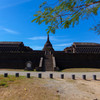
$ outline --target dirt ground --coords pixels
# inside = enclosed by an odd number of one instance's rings
[[[0,86],[0,100],[100,100],[100,81],[88,80],[83,80],[77,79],[79,80],[63,79],[46,79],[30,78],[32,79],[22,78],[24,79],[19,79],[9,83],[8,87]]]

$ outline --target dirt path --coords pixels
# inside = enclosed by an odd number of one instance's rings
[[[54,81],[48,80],[48,84],[44,85],[47,87],[51,88],[55,88],[59,96],[60,100],[96,100],[94,99],[100,100],[100,82],[98,81],[92,81],[78,80],[71,80],[69,79],[65,80],[61,80],[57,79],[59,80],[52,80]]]
[[[0,100],[100,100],[100,81],[95,81],[91,80],[85,81],[86,80],[81,80],[77,79],[79,80],[63,79],[43,79],[33,78],[29,79],[25,78],[24,80],[18,80],[14,82],[15,83],[9,85],[9,86],[5,88],[6,87],[0,87]]]

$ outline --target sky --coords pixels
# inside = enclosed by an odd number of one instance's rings
[[[34,23],[31,22],[34,17],[33,16],[36,12],[37,11],[39,10],[39,6],[42,2],[42,0],[0,0],[0,41],[19,41],[23,42],[25,46],[29,46],[30,47],[34,50],[42,50],[43,47],[47,39],[47,34],[45,30],[47,29],[47,26],[43,24],[39,25],[38,24],[34,22]],[[92,16],[87,20],[80,20],[79,24],[74,27],[75,28],[71,27],[68,29],[58,29],[55,34],[50,33],[50,40],[52,44],[54,49],[58,51],[60,51],[65,50],[63,49],[70,46],[74,43],[72,42],[89,42],[100,43],[100,35],[99,35],[93,31],[90,31],[89,28],[96,24],[98,20],[99,18],[100,20],[100,11],[98,11],[98,15],[96,16]]]

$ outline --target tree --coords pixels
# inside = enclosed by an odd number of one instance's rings
[[[35,18],[31,21],[33,22],[37,22],[36,23],[40,24],[44,22],[46,22],[44,23],[49,26],[48,27],[46,30],[48,35],[51,31],[51,33],[55,33],[55,30],[59,28],[69,28],[71,26],[75,27],[74,26],[79,23],[79,19],[81,18],[88,19],[90,15],[97,15],[97,13],[100,7],[100,0],[55,0],[51,1],[53,0],[47,1],[47,0],[41,4],[39,8],[41,9],[35,14],[34,13]],[[100,20],[99,18],[98,21],[97,25],[92,28],[91,29],[96,31],[99,35],[100,33],[100,24],[99,20]]]

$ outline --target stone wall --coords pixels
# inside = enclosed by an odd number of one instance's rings
[[[56,63],[57,65],[60,69],[60,70],[68,68],[91,68],[89,67],[94,68],[92,67],[96,68],[100,68],[100,54],[98,54],[94,53],[96,54],[83,53],[85,54],[81,53],[76,54],[78,53],[67,53],[61,52],[63,53],[59,52],[61,53],[54,52],[53,55],[54,55],[56,59]]]
[[[33,69],[39,66],[40,58],[44,56],[44,52],[31,52],[29,53],[0,53],[0,68],[7,68],[20,69],[24,69],[26,67],[26,63],[29,61],[33,62],[32,63],[32,67]]]
[[[84,53],[66,53],[62,51],[57,51],[56,53],[56,51],[52,53],[55,58],[56,62],[56,66],[60,68],[60,70],[68,68],[91,68],[89,67],[94,68],[92,67],[96,68],[100,68],[100,54],[94,53],[95,54],[86,53],[82,54]],[[23,53],[0,53],[0,68],[5,68],[20,69],[24,69],[26,67],[26,63],[29,61],[33,62],[32,63],[32,68],[35,69],[39,68],[39,64],[41,56],[42,57],[44,57],[45,52],[41,51],[33,51],[35,52]]]

